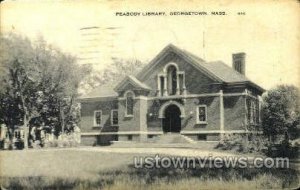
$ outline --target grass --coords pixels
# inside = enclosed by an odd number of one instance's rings
[[[299,184],[299,175],[298,171],[291,169],[271,169],[263,168],[259,169],[249,168],[244,169],[230,168],[213,169],[209,168],[181,169],[176,168],[160,169],[134,168],[132,164],[133,158],[137,154],[123,153],[116,153],[94,152],[80,151],[60,150],[58,151],[45,151],[41,152],[35,151],[22,151],[0,152],[1,163],[0,166],[1,172],[0,183],[2,187],[9,189],[74,189],[78,190],[93,189],[107,189],[111,190],[128,189],[136,190],[143,189],[151,190],[162,189],[160,190],[189,189],[271,189],[294,188]]]

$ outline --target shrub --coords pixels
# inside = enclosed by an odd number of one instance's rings
[[[266,148],[267,143],[267,139],[262,136],[258,135],[250,134],[246,135],[242,134],[224,134],[223,138],[220,141],[216,147],[217,148],[224,150],[233,150],[239,152],[247,153],[258,152],[263,152]]]
[[[64,134],[60,135],[57,139],[45,140],[43,147],[47,147],[45,148],[52,147],[62,147],[60,148],[67,147],[76,147],[80,145],[80,133],[79,135],[76,133],[70,133],[68,134]],[[37,141],[39,142],[35,141],[35,142],[39,143],[41,142]],[[37,146],[34,146],[34,148],[36,147],[37,149]]]

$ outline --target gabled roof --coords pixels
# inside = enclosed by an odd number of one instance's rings
[[[142,80],[146,79],[144,78],[150,71],[151,73],[151,68],[152,68],[157,64],[159,64],[159,60],[160,60],[170,53],[172,53],[172,52],[178,55],[182,58],[184,59],[195,67],[210,78],[218,82],[222,82],[222,80],[205,68],[201,63],[205,63],[205,61],[198,57],[186,51],[182,50],[178,48],[172,44],[170,44],[164,48],[154,59],[137,74],[137,78],[141,80]]]
[[[231,84],[248,84],[252,86],[262,92],[266,90],[249,80],[246,76],[241,74],[233,69],[223,62],[221,61],[208,62],[189,52],[185,50],[180,49],[172,44],[169,44],[148,64],[135,76],[129,75],[124,78],[117,86],[109,84],[101,86],[96,88],[91,92],[79,98],[84,99],[106,97],[116,97],[118,96],[117,92],[121,90],[129,83],[139,89],[147,90],[151,90],[151,88],[142,82],[153,67],[157,64],[159,64],[160,60],[172,52],[176,54],[191,64],[197,69],[215,81],[220,83]]]
[[[111,84],[107,84],[105,85],[99,86],[95,88],[89,93],[78,98],[81,99],[90,99],[94,98],[111,97],[116,97],[119,95],[113,90],[113,86]]]
[[[213,62],[203,63],[204,66],[213,73],[219,77],[223,81],[228,83],[235,82],[241,82],[250,81],[246,76],[233,69],[223,62],[221,61],[215,61]]]
[[[197,69],[204,74],[217,82],[224,83],[247,83],[253,86],[259,90],[264,91],[265,90],[252,82],[244,75],[238,72],[221,61],[210,62],[206,62],[206,61],[191,53],[185,50],[183,50],[177,47],[172,44],[170,44],[164,48],[149,64],[142,69],[142,71],[137,74],[137,78],[143,81],[147,75],[156,64],[159,64],[159,61],[165,57],[167,55],[172,52],[176,54],[191,64]]]
[[[124,90],[124,87],[129,83],[136,87],[137,89],[150,90],[152,89],[147,85],[138,80],[137,78],[131,75],[129,75],[125,77],[114,89],[116,91],[120,91]]]
[[[133,85],[138,89],[149,90],[151,90],[151,88],[145,84],[141,82],[133,76],[131,75],[127,75],[117,86],[114,84],[107,84],[99,86],[94,89],[89,93],[78,98],[81,100],[83,100],[97,98],[117,97],[118,95],[118,91],[122,90],[122,87],[124,87],[129,83]]]

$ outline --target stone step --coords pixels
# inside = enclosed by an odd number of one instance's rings
[[[111,147],[115,147],[142,148],[165,148],[169,147],[188,148],[210,149],[213,149],[218,143],[219,142],[205,141],[196,141],[187,136],[179,134],[180,133],[168,133],[163,135],[152,137],[154,138],[149,139],[148,138],[146,142],[132,141],[112,141]]]
[[[167,144],[149,143],[137,142],[129,141],[131,142],[119,141],[113,141],[110,147],[113,148],[198,148],[197,144],[181,143],[171,143]]]
[[[165,144],[161,143],[160,144],[156,143],[146,142],[125,141],[113,141],[110,143],[112,143],[110,147],[115,148],[192,148],[205,150],[214,149],[217,143],[213,142],[196,142],[195,144],[193,143],[169,143]]]
[[[190,141],[182,135],[180,134],[172,133],[168,133],[163,135],[162,135],[158,137],[158,138],[155,142],[155,143],[160,144],[178,143],[190,143]]]
[[[181,136],[186,139],[189,143],[196,144],[198,142],[194,140],[187,136],[183,135]]]

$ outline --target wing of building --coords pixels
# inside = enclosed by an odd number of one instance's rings
[[[80,97],[81,107],[81,121],[82,143],[86,145],[107,144],[111,141],[146,141],[151,138],[169,133],[178,133],[195,140],[218,141],[223,133],[245,133],[253,132],[260,121],[260,107],[259,98],[265,90],[245,77],[245,53],[233,54],[232,68],[221,61],[208,62],[171,44],[166,47],[147,65],[135,76],[127,76],[118,84],[100,87],[87,95]]]

